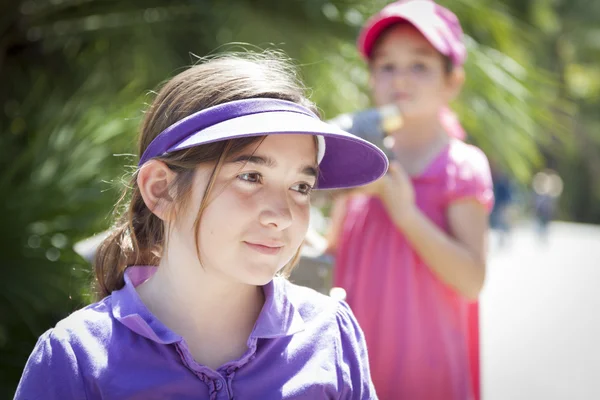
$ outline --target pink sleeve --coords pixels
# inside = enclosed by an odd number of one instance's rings
[[[465,199],[474,199],[485,207],[490,212],[494,203],[493,187],[489,163],[484,153],[476,147],[468,145],[461,147],[457,154],[453,154],[448,170],[447,195],[448,195],[447,202],[449,204],[455,201]]]

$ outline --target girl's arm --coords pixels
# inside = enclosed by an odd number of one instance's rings
[[[451,236],[444,232],[416,207],[397,214],[391,218],[422,259],[439,278],[465,297],[473,300],[477,298],[483,286],[485,275],[488,222],[488,214],[484,206],[474,200],[459,200],[451,204],[448,211],[448,218]]]
[[[475,198],[465,197],[451,203],[447,214],[451,235],[447,234],[418,209],[414,201],[414,190],[409,178],[399,165],[390,165],[389,173],[383,179],[380,195],[391,218],[423,260],[439,278],[468,299],[476,299],[483,286],[485,275],[486,247],[488,227],[488,213],[486,207]]]

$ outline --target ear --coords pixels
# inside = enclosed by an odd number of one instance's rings
[[[145,204],[151,212],[164,221],[168,221],[171,208],[173,205],[173,198],[169,192],[172,183],[177,175],[163,162],[158,160],[150,160],[144,164],[138,172],[137,179],[137,184]]]
[[[454,100],[459,94],[464,84],[465,80],[465,73],[463,67],[455,67],[449,75],[447,76],[446,81],[448,97],[448,101]]]

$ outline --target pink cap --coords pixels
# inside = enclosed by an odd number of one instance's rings
[[[361,32],[358,39],[358,49],[365,58],[370,58],[374,44],[384,29],[395,23],[406,21],[415,26],[438,51],[449,58],[455,66],[462,66],[466,59],[466,50],[463,40],[463,32],[458,19],[454,13],[430,0],[400,0],[388,5],[368,20]]]

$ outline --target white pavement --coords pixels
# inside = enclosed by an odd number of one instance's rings
[[[492,239],[487,279],[481,300],[482,391],[484,400],[552,400],[557,399],[600,400],[600,227],[555,222],[551,227],[548,242],[542,243],[531,226],[520,227],[514,231],[507,246],[500,249]]]

